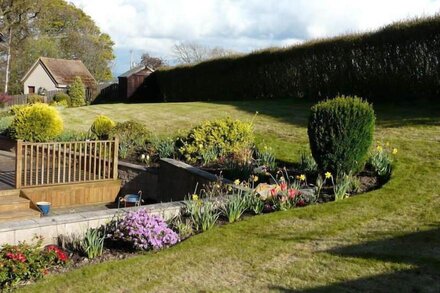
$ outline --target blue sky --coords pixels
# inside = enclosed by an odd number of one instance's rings
[[[178,42],[193,41],[208,46],[218,46],[242,52],[248,52],[258,49],[275,46],[286,46],[310,39],[334,36],[343,33],[371,30],[401,19],[434,14],[440,12],[440,0],[280,0],[77,0],[69,0],[93,18],[102,31],[108,33],[115,42],[116,60],[112,70],[116,76],[130,68],[130,51],[133,51],[134,61],[139,61],[140,55],[145,52],[168,59],[172,64],[175,59],[171,50],[172,46]]]

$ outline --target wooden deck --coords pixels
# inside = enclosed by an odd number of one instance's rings
[[[113,174],[117,174],[114,169],[114,161],[99,159],[98,157],[86,158],[85,153],[78,157],[78,163],[62,166],[63,160],[53,160],[52,156],[39,162],[45,162],[41,168],[27,168],[32,165],[36,166],[37,159],[28,160],[21,168],[20,177],[16,172],[17,167],[16,154],[0,150],[0,222],[37,218],[41,216],[35,202],[42,201],[51,202],[52,208],[63,208],[102,204],[106,204],[114,202],[119,192],[121,183]],[[21,180],[21,186],[17,188],[16,179]],[[100,162],[101,165],[93,165],[93,161]],[[111,153],[112,159],[115,153]]]

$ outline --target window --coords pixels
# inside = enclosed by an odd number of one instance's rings
[[[30,94],[34,94],[35,92],[35,86],[28,86],[28,93]]]

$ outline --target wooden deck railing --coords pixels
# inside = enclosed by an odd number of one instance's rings
[[[113,139],[115,140],[93,141],[59,142],[36,143],[17,141],[16,152],[16,188],[43,186],[110,180],[118,179],[118,138]]]

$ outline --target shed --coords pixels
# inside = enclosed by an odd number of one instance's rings
[[[84,64],[79,60],[56,59],[54,58],[40,57],[32,66],[24,76],[21,81],[23,82],[24,88],[23,90],[24,94],[31,94],[36,93],[43,89],[47,91],[60,90],[66,89],[73,81],[76,76],[79,76],[88,90],[96,88],[96,81]]]
[[[155,71],[151,68],[145,65],[140,65],[131,69],[118,77],[119,83],[119,98],[124,101],[125,100],[137,100],[142,99],[144,82],[149,75]]]

